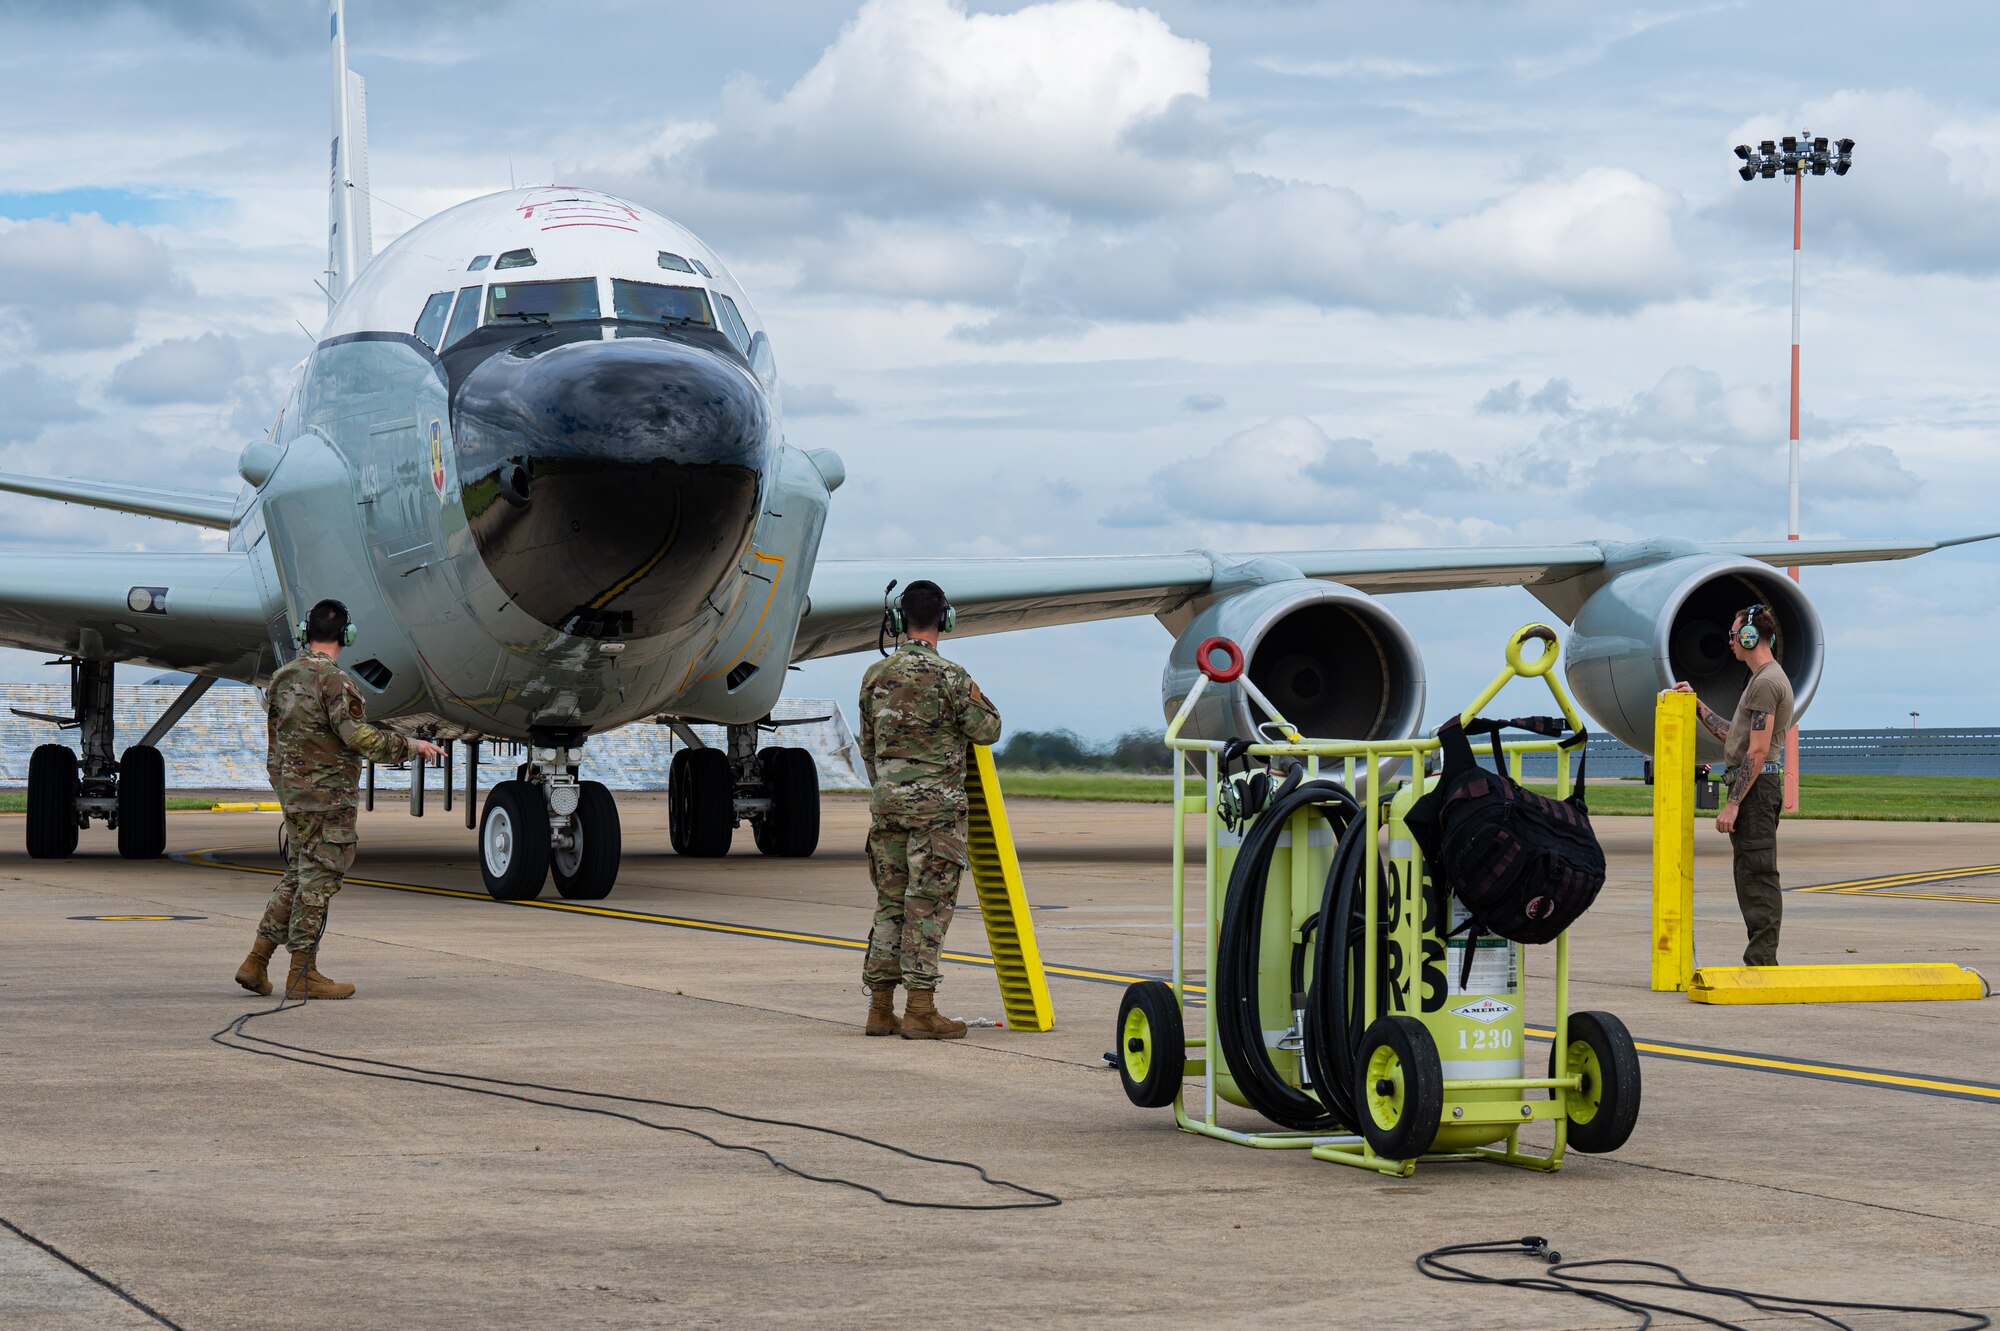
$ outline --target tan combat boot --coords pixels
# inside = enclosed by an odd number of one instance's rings
[[[293,953],[286,984],[286,999],[347,999],[356,992],[354,985],[334,981],[318,972],[314,965],[315,953]]]
[[[255,994],[267,996],[273,991],[266,969],[276,945],[260,936],[256,940],[251,951],[235,974],[236,983]]]
[[[871,1002],[864,1033],[871,1037],[884,1037],[897,1034],[900,1028],[894,1005],[895,985],[871,988]]]
[[[905,1013],[901,1021],[900,1034],[904,1039],[962,1039],[967,1032],[967,1025],[936,1012],[932,990],[911,990],[909,994]]]

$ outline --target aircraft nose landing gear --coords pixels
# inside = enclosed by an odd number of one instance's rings
[[[478,847],[483,884],[494,899],[512,901],[537,898],[551,875],[565,900],[600,900],[609,894],[615,883],[623,849],[619,813],[610,792],[602,783],[579,779],[577,773],[583,754],[583,735],[569,731],[531,735],[527,760],[516,779],[499,782],[489,790],[478,830]]]

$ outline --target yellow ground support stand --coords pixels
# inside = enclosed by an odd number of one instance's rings
[[[1979,1000],[1985,996],[1985,986],[1979,974],[1952,963],[1783,965],[1764,967],[1707,967],[1694,971],[1689,1000],[1707,1004],[1773,1004],[1848,1001]]]
[[[1687,992],[1693,973],[1694,756],[1696,751],[1696,700],[1693,694],[1669,691],[1659,694],[1656,709],[1653,800],[1653,947],[1651,957],[1651,989],[1656,992]]]
[[[1694,761],[1696,740],[1696,705],[1693,695],[1668,691],[1659,694],[1656,706],[1653,808],[1653,920],[1651,962],[1651,990],[1686,992],[1691,1002],[1707,1004],[1772,1004],[1983,999],[1989,990],[1980,974],[1952,963],[1851,964],[1695,967],[1693,944]]]
[[[973,746],[965,780],[969,806],[968,855],[1009,1029],[1046,1032],[1054,1027],[1053,1009],[990,745]]]

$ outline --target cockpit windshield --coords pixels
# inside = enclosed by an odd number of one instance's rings
[[[488,288],[486,322],[556,323],[565,321],[594,320],[600,317],[595,279],[585,278],[573,280],[493,284]]]
[[[714,320],[706,292],[702,289],[613,279],[614,312],[618,318],[646,322],[714,327]]]

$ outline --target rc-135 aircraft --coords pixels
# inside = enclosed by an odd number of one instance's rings
[[[361,631],[344,658],[376,722],[462,746],[472,811],[481,741],[523,744],[527,761],[487,792],[476,835],[483,878],[495,898],[533,898],[551,875],[566,898],[603,898],[620,861],[619,812],[602,784],[585,779],[589,735],[637,722],[664,722],[691,742],[670,766],[669,835],[682,855],[719,856],[746,820],[765,854],[809,856],[819,840],[818,776],[806,750],[757,745],[793,662],[875,647],[888,581],[929,576],[952,595],[960,635],[1150,614],[1175,635],[1162,687],[1171,714],[1191,687],[1197,643],[1219,634],[1242,645],[1253,680],[1305,734],[1360,739],[1412,736],[1421,725],[1426,691],[1419,648],[1371,593],[1522,584],[1568,624],[1566,678],[1593,718],[1632,746],[1649,748],[1655,693],[1682,677],[1716,710],[1729,712],[1747,679],[1723,641],[1735,612],[1756,601],[1773,608],[1801,715],[1822,676],[1825,637],[1811,602],[1775,567],[1909,558],[1956,542],[1596,543],[1526,547],[951,560],[818,560],[822,528],[846,470],[838,456],[785,441],[774,350],[746,293],[714,251],[672,220],[600,191],[563,187],[511,189],[446,209],[371,257],[363,81],[347,69],[342,0],[330,0],[332,132],[326,324],[266,436],[241,451],[239,495],[9,474],[0,489],[227,531],[225,552],[13,553],[0,562],[0,642],[68,658],[82,754],[48,743],[31,756],[26,834],[31,856],[68,856],[93,818],[114,826],[123,856],[156,857],[165,849],[164,768],[156,744],[217,678],[259,684],[299,650],[296,625],[320,597],[343,599]],[[114,749],[111,674],[118,660],[193,672],[196,678],[136,745]],[[1251,734],[1261,718],[1238,688],[1210,690],[1193,730],[1209,739]],[[726,725],[727,748],[700,747],[690,722]]]

